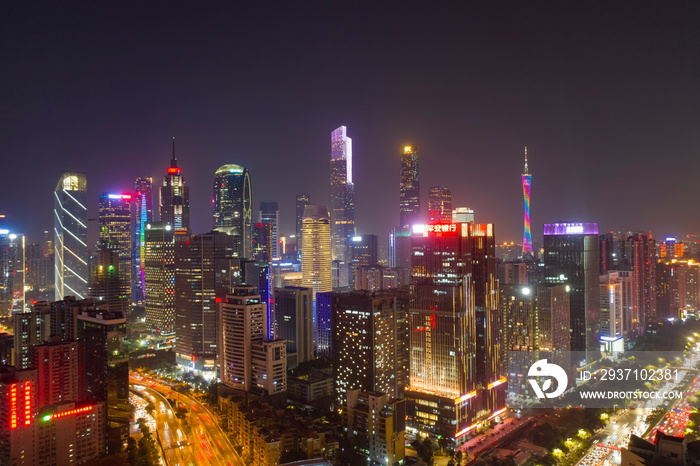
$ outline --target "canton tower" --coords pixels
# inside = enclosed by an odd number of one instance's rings
[[[523,245],[523,256],[529,255],[533,254],[532,245],[530,215],[530,201],[531,183],[532,177],[528,170],[527,153],[527,147],[525,147],[525,166],[524,172],[522,175],[523,197],[524,203],[524,222]]]

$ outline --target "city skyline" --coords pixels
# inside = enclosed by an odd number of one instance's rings
[[[353,18],[362,14],[367,31],[351,37],[345,25],[336,33],[326,25],[337,10],[281,9],[270,16],[270,24],[244,41],[248,25],[233,33],[213,22],[211,34],[193,34],[167,45],[156,38],[173,32],[157,8],[149,6],[133,19],[118,11],[94,17],[91,7],[69,16],[66,31],[51,23],[51,7],[30,21],[36,9],[12,4],[6,16],[26,28],[4,28],[1,47],[9,72],[0,80],[0,91],[7,96],[0,113],[5,125],[0,143],[9,171],[24,174],[36,165],[48,167],[36,174],[36,192],[20,197],[22,177],[13,177],[0,187],[0,198],[17,200],[2,210],[12,230],[25,232],[32,241],[51,226],[50,186],[63,169],[86,171],[90,180],[90,218],[95,217],[99,192],[129,192],[135,177],[151,176],[158,180],[168,158],[170,137],[178,137],[178,161],[191,188],[192,232],[209,232],[211,174],[222,164],[235,163],[248,168],[253,179],[271,178],[269,184],[256,184],[253,205],[266,198],[279,201],[282,233],[292,233],[294,193],[305,190],[320,204],[329,204],[330,194],[327,184],[328,133],[341,124],[350,128],[355,144],[356,232],[383,235],[399,221],[390,215],[398,199],[399,153],[404,144],[419,146],[423,186],[444,185],[452,191],[455,204],[473,207],[480,221],[498,224],[501,241],[520,239],[522,202],[519,182],[522,146],[528,145],[530,169],[538,178],[532,197],[532,235],[539,240],[544,223],[563,221],[599,222],[602,230],[650,230],[658,237],[700,231],[700,221],[687,214],[700,199],[686,187],[697,166],[693,130],[698,124],[693,103],[698,91],[691,84],[698,67],[687,44],[697,42],[698,33],[691,25],[697,6],[676,6],[659,22],[653,8],[552,5],[546,8],[520,6],[501,13],[485,6],[468,13],[459,7],[430,7],[423,32],[408,36],[406,25],[422,24],[425,9],[409,3],[396,18],[369,7],[343,13]],[[193,32],[209,28],[208,16],[174,7],[167,15],[179,25],[190,20]],[[629,205],[624,211],[607,202],[606,188],[621,185],[628,197],[650,196],[648,202]],[[349,66],[341,74],[327,67],[325,58],[338,48],[345,50]],[[246,78],[209,57],[232,55],[251,69]],[[270,41],[260,40],[268,27],[287,33],[290,42],[277,52]],[[684,167],[673,177],[659,178],[649,187],[658,160]],[[260,79],[279,58],[289,83]],[[193,62],[192,78],[178,78],[166,71]],[[123,40],[121,23],[138,32],[132,40]],[[59,56],[65,58],[69,74],[54,65]],[[398,34],[382,34],[378,43],[371,39],[385,27]],[[331,99],[338,88],[345,88],[346,98]],[[94,40],[81,40],[84,29],[95,33]],[[119,161],[107,172],[101,169],[108,160]],[[249,5],[252,19],[265,13]],[[22,219],[24,211],[37,212],[33,219]],[[125,55],[134,63],[120,69]],[[104,48],[100,61],[88,59]],[[307,78],[325,72],[326,80]],[[625,17],[623,35],[619,30],[620,19]],[[91,85],[76,87],[76,78]],[[49,73],[33,73],[35,65]],[[678,209],[662,208],[672,201]],[[274,126],[276,137],[265,137]],[[653,40],[646,32],[654,24]],[[109,80],[114,67],[122,70]]]

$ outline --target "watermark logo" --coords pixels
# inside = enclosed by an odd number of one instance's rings
[[[546,359],[540,359],[533,364],[529,369],[528,374],[528,380],[538,398],[542,399],[547,398],[554,398],[563,394],[567,388],[568,378],[566,373],[563,368],[556,364],[548,363]],[[552,386],[552,379],[556,380],[556,389],[551,392],[547,392]],[[540,388],[538,378],[547,377],[543,384]]]

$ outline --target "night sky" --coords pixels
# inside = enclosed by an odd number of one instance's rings
[[[231,2],[224,4],[197,2],[4,2],[0,9],[0,208],[11,228],[38,242],[40,231],[52,228],[53,189],[63,170],[87,171],[91,216],[95,218],[99,193],[130,191],[137,176],[150,176],[160,186],[170,159],[172,137],[176,136],[178,160],[190,190],[193,234],[210,231],[213,172],[225,163],[241,164],[251,171],[255,211],[262,199],[279,201],[283,234],[293,232],[295,192],[307,190],[314,203],[329,204],[330,132],[344,124],[353,140],[357,232],[384,235],[398,220],[400,152],[404,144],[418,147],[424,210],[429,186],[444,184],[453,191],[454,205],[474,208],[477,221],[496,223],[496,241],[521,240],[523,147],[527,144],[532,178],[532,236],[539,241],[545,221],[598,221],[602,230],[651,230],[655,236],[700,232],[698,173],[700,169],[700,2],[454,2],[298,2]]]

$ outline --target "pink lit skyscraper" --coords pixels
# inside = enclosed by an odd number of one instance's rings
[[[522,175],[523,194],[524,202],[524,223],[523,246],[523,256],[528,255],[532,255],[533,251],[532,246],[530,216],[530,201],[531,181],[532,177],[529,173],[527,159],[527,149],[525,146],[525,169]]]

